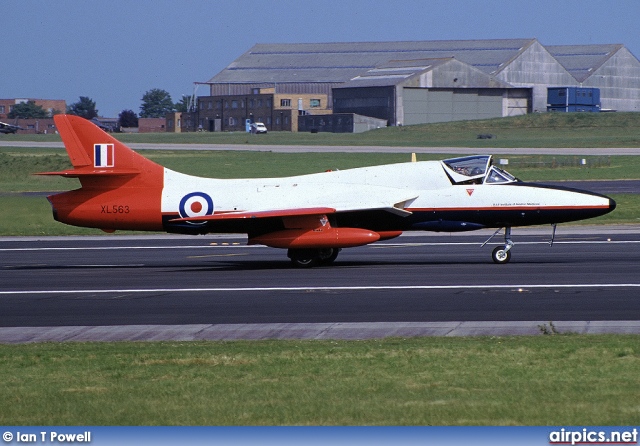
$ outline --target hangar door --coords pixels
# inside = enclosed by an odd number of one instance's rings
[[[502,117],[503,109],[503,89],[478,89],[432,90],[421,88],[403,88],[404,125],[427,123],[482,119]]]

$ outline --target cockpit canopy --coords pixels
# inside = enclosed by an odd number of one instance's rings
[[[507,172],[493,165],[491,154],[473,156],[454,158],[441,161],[442,166],[453,184],[498,184],[516,182],[521,181]]]

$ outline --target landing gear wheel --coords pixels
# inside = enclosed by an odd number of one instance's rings
[[[323,249],[318,249],[318,265],[329,265],[333,263],[336,259],[338,255],[341,250],[340,248],[327,248]]]
[[[504,247],[497,247],[493,250],[492,254],[492,258],[494,262],[494,263],[501,264],[505,264],[509,262],[511,258],[511,252]]]
[[[509,262],[511,258],[511,252],[510,252],[514,245],[513,241],[511,239],[511,227],[507,226],[505,229],[505,233],[504,238],[505,242],[503,246],[496,247],[492,253],[492,259],[494,263],[499,264],[505,264]],[[501,231],[501,227],[487,240],[481,245],[484,246],[496,235]]]
[[[292,263],[295,267],[304,268],[310,268],[316,265],[320,260],[317,250],[311,249],[289,249],[287,254],[290,259]]]

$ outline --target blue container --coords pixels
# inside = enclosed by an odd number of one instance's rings
[[[600,107],[600,88],[568,87],[548,87],[548,97],[547,102],[550,107],[561,106],[574,106],[579,105]]]

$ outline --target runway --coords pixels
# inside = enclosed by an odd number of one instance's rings
[[[0,342],[24,342],[49,340],[335,338],[359,338],[393,336],[503,334],[536,334],[554,331],[640,333],[640,231],[624,227],[559,227],[554,247],[549,247],[550,228],[513,229],[514,248],[511,264],[495,266],[489,257],[493,245],[479,247],[493,231],[479,231],[462,235],[438,234],[407,235],[396,239],[342,251],[334,266],[309,269],[291,268],[284,250],[244,245],[245,238],[219,236],[193,237],[158,236],[146,237],[0,238]]]

